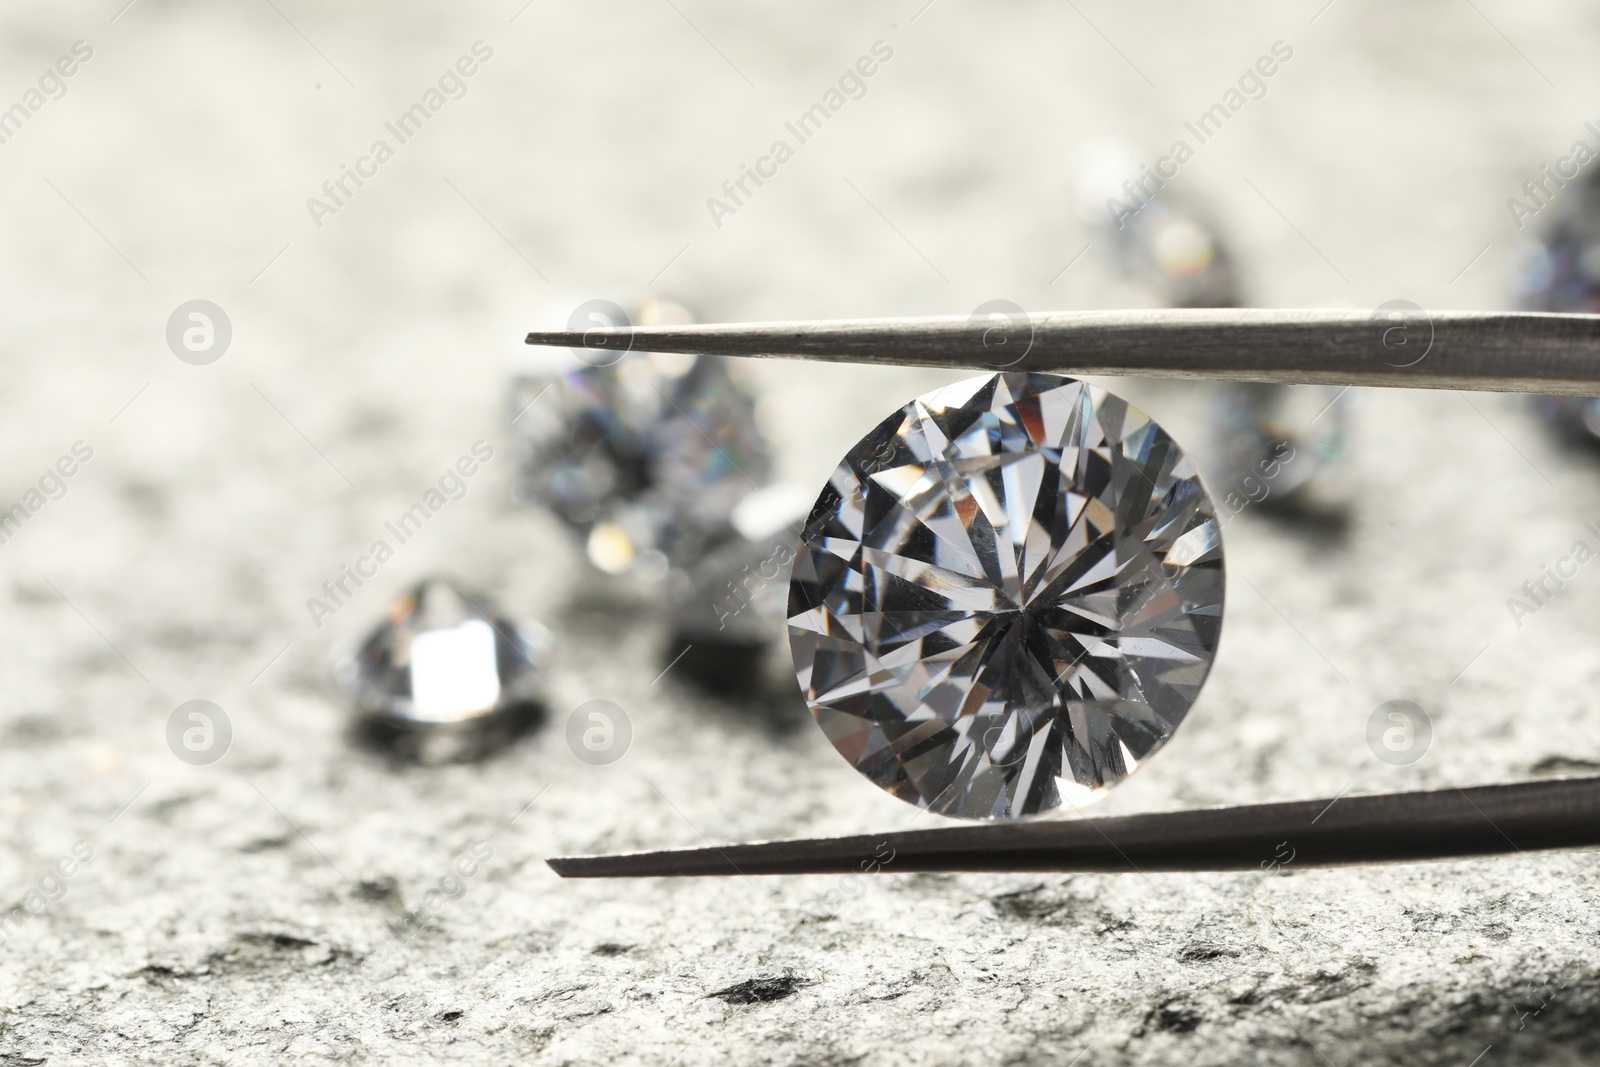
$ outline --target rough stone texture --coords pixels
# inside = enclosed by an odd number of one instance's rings
[[[0,1056],[7,1062],[926,1063],[1471,1064],[1592,1062],[1600,1052],[1593,853],[1387,869],[1216,876],[930,876],[562,884],[540,862],[558,852],[906,827],[915,813],[860,781],[809,723],[778,658],[748,691],[710,692],[681,665],[658,680],[668,640],[637,600],[588,578],[551,520],[510,511],[501,385],[517,328],[539,302],[649,281],[713,319],[965,311],[998,295],[1035,309],[1144,303],[1092,253],[1053,282],[1086,242],[1065,191],[1071,146],[1113,132],[1154,156],[1281,37],[1296,55],[1183,171],[1172,192],[1206,200],[1234,240],[1252,300],[1269,304],[1496,306],[1514,239],[1504,199],[1579,136],[1595,95],[1597,15],[1586,5],[1257,3],[1221,11],[1083,3],[748,6],[716,0],[613,4],[316,5],[73,1],[0,14],[6,107],[80,37],[96,54],[0,151],[3,495],[8,504],[80,438],[95,456],[0,552],[0,887],[19,902],[81,840],[94,856],[0,947]],[[1209,686],[1173,744],[1104,803],[1105,813],[1595,770],[1600,572],[1587,568],[1519,630],[1504,601],[1600,520],[1600,464],[1557,448],[1509,397],[1362,393],[1347,470],[1363,488],[1344,525],[1270,520],[1253,507],[1228,524],[1229,619]],[[352,744],[327,662],[407,580],[444,565],[557,631],[550,726],[478,765],[400,766]],[[750,368],[787,478],[818,485],[854,438],[939,375],[766,364]],[[479,437],[500,455],[321,630],[304,604]],[[733,217],[715,227],[703,203],[882,37],[895,57]],[[304,204],[481,37],[494,59],[319,230]],[[559,726],[570,708],[600,696],[631,713],[633,751],[606,769],[575,760]],[[1409,769],[1380,764],[1363,742],[1372,708],[1405,696],[1434,717],[1433,750]],[[179,702],[203,696],[228,710],[236,736],[223,761],[191,768],[165,748],[166,718]],[[196,296],[226,307],[236,339],[214,366],[180,364],[162,341],[171,309]],[[1111,382],[1203,453],[1203,388]],[[406,941],[389,926],[443,885],[463,890]],[[448,881],[458,855],[493,852],[462,882]]]

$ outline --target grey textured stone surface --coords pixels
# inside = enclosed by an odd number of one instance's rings
[[[859,780],[808,722],[779,653],[754,691],[715,694],[664,662],[666,640],[647,605],[587,577],[553,522],[509,509],[501,387],[518,328],[541,302],[650,282],[712,319],[957,312],[999,296],[1036,309],[1144,303],[1093,253],[1058,275],[1087,242],[1066,193],[1074,144],[1116,133],[1153,157],[1279,38],[1296,57],[1184,170],[1173,191],[1206,202],[1234,239],[1252,299],[1265,304],[1496,306],[1515,239],[1503,201],[1580,135],[1596,88],[1596,13],[1582,4],[1393,6],[1347,0],[1233,7],[919,3],[751,10],[731,3],[344,5],[72,1],[0,14],[6,107],[79,38],[95,55],[0,151],[6,329],[0,339],[0,498],[9,504],[78,439],[94,456],[0,551],[0,888],[39,907],[0,947],[0,1057],[4,1062],[981,1063],[1585,1063],[1600,1055],[1593,853],[1387,869],[1226,876],[932,877],[561,883],[540,862],[551,853],[906,827],[916,814]],[[1209,687],[1173,743],[1101,807],[1110,812],[1516,778],[1595,767],[1600,573],[1587,568],[1519,630],[1504,601],[1600,519],[1600,464],[1556,448],[1510,397],[1361,393],[1348,469],[1354,501],[1342,533],[1245,513],[1226,527],[1231,604]],[[327,663],[405,581],[445,566],[557,631],[549,725],[478,765],[399,766],[354,745]],[[767,364],[750,368],[787,478],[818,485],[849,443],[937,375]],[[323,628],[313,627],[304,603],[480,437],[498,457]],[[715,227],[703,203],[881,38],[895,57],[733,217]],[[495,53],[454,100],[318,229],[304,204],[481,38]],[[611,768],[573,759],[559,727],[570,708],[600,696],[629,710],[634,748]],[[234,324],[233,347],[210,367],[180,364],[162,338],[172,308],[199,296],[221,304]],[[1374,707],[1404,696],[1433,716],[1433,749],[1408,769],[1380,764],[1363,740]],[[218,764],[189,767],[165,747],[168,714],[195,697],[227,709],[235,740]],[[1108,381],[1201,451],[1204,389]],[[444,884],[458,894],[406,941],[390,926]],[[47,874],[79,841],[94,854],[61,884]],[[470,877],[449,881],[458,856],[488,851]]]

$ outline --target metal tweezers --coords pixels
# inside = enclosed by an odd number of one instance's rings
[[[881,365],[1268,382],[1282,384],[1432,388],[1600,396],[1600,316],[1505,312],[1426,311],[1396,302],[1377,311],[1226,309],[1038,313],[1000,322],[975,316],[788,323],[599,328],[529,333],[526,343],[579,349],[779,357]],[[1295,868],[1424,861],[1600,846],[1600,776],[1237,806],[1102,818],[1046,819],[832,838],[765,842],[601,856],[551,858],[548,863],[562,877],[616,877],[846,873],[881,870],[912,872],[1119,872],[1269,870],[1290,855]]]

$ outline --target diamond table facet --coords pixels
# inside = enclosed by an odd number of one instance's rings
[[[1135,770],[1169,738],[1196,698],[1217,650],[1224,594],[1220,525],[1192,462],[1160,427],[1126,402],[1094,386],[1054,375],[1011,373],[967,380],[922,396],[880,424],[849,452],[818,499],[800,541],[789,592],[789,633],[798,679],[814,716],[837,750],[873,782],[901,799],[942,814],[978,818],[1018,816],[1091,801]]]

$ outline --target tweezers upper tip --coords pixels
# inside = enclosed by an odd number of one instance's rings
[[[552,857],[545,860],[548,867],[561,878],[579,877],[583,863],[582,858],[572,857]]]
[[[1169,309],[1027,313],[998,327],[981,318],[954,316],[825,321],[682,325],[529,331],[526,344],[574,349],[774,357],[896,366],[926,366],[975,371],[1040,371],[1078,376],[1099,374],[1340,386],[1386,386],[1593,395],[1600,390],[1600,316],[1525,312],[1429,311],[1410,305],[1385,311],[1388,305],[1373,312],[1345,309]]]
[[[619,330],[615,338],[610,338],[602,331],[577,332],[562,330],[545,330],[543,331],[531,331],[526,335],[525,344],[533,346],[552,347],[576,347],[603,348],[607,347],[606,341],[611,340],[618,345],[626,344],[627,333]]]

